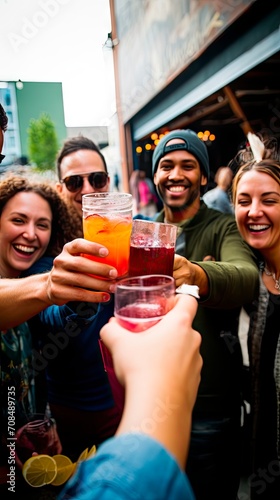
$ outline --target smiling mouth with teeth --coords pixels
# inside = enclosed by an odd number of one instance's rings
[[[34,247],[29,247],[22,245],[14,245],[14,247],[17,251],[27,254],[33,254],[36,250],[36,248]]]
[[[186,188],[183,186],[170,186],[166,188],[171,192],[175,192],[175,193],[184,191]]]
[[[264,225],[250,224],[248,227],[250,231],[257,232],[259,232],[269,229],[270,225]]]

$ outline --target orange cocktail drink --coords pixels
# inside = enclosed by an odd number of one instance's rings
[[[108,249],[109,253],[107,257],[98,257],[87,255],[87,257],[97,262],[102,262],[117,268],[119,278],[128,272],[130,249],[130,238],[132,227],[132,195],[124,193],[95,193],[83,196],[83,224],[84,238],[102,245]]]
[[[130,237],[132,226],[132,221],[123,219],[117,216],[110,218],[96,214],[93,214],[84,219],[83,222],[84,238],[105,246],[109,251],[108,256],[103,258],[88,256],[90,258],[95,261],[106,263],[116,268],[120,277],[126,274],[128,270],[128,266],[130,250]]]

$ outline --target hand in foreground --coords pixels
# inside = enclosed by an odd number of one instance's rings
[[[127,388],[135,379],[144,384],[145,379],[148,384],[145,390],[149,390],[154,379],[165,388],[169,385],[181,390],[187,399],[191,409],[194,404],[200,379],[200,373],[202,365],[202,361],[199,351],[201,340],[201,335],[192,328],[192,324],[197,308],[197,301],[193,296],[179,296],[175,297],[175,305],[172,310],[167,313],[160,322],[140,334],[132,333],[120,326],[114,317],[102,329],[100,333],[102,339],[111,352],[113,357],[115,372],[121,383]]]
[[[201,335],[192,328],[192,324],[197,308],[197,301],[193,296],[179,295],[176,299],[174,308],[170,311],[154,326],[139,334],[132,333],[118,325],[116,319],[112,318],[108,324],[103,327],[100,333],[103,341],[112,353],[115,372],[120,381],[125,387],[125,407],[117,433],[138,432],[144,433],[158,441],[175,456],[180,466],[184,468],[189,444],[192,412],[200,380],[202,361],[199,351],[201,340]],[[180,438],[178,441],[178,429],[180,429]]]
[[[89,254],[93,256],[104,257],[108,255],[108,250],[99,244],[80,238],[72,241],[64,246],[63,251],[54,260],[52,269],[49,275],[47,287],[47,295],[52,304],[62,305],[69,301],[102,302],[110,301],[110,292],[114,290],[113,285],[117,276],[117,272],[115,268],[104,263],[95,262],[80,254]]]

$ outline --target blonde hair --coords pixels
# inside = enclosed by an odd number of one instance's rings
[[[271,177],[280,185],[280,161],[268,159],[265,159],[260,161],[253,161],[246,163],[240,167],[235,176],[232,183],[232,201],[234,205],[236,200],[237,187],[240,180],[246,172],[255,171],[267,174]]]
[[[265,159],[269,159],[279,161],[280,159],[280,155],[278,139],[272,136],[265,136],[259,133],[257,134],[248,133],[248,139],[245,144],[243,148],[239,150],[235,157],[228,163],[228,167],[230,167],[233,172],[233,175],[235,175],[241,166],[242,166],[253,161],[260,161]]]

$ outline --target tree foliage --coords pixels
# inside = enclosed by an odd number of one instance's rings
[[[31,119],[28,130],[28,143],[29,157],[32,163],[36,165],[37,169],[41,171],[54,170],[56,157],[59,147],[58,139],[53,121],[51,119],[47,114],[43,113],[38,119]]]

